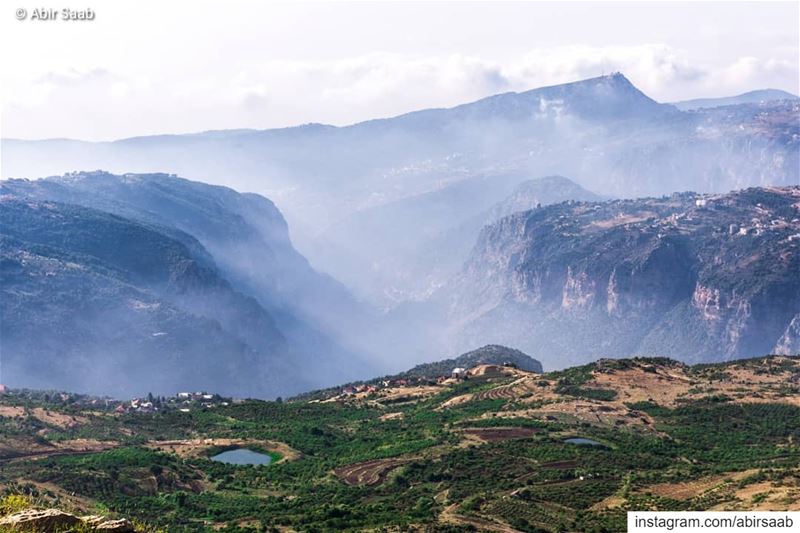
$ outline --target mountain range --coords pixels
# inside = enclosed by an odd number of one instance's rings
[[[681,110],[691,110],[695,109],[719,107],[742,104],[762,104],[784,100],[793,101],[799,100],[797,96],[782,90],[772,89],[759,90],[751,91],[735,96],[716,98],[704,98],[682,101],[673,103],[674,106]]]
[[[753,186],[796,184],[800,178],[798,100],[780,100],[682,111],[673,105],[658,103],[641,92],[619,73],[607,76],[523,92],[500,94],[449,109],[432,109],[341,127],[314,124],[273,130],[228,130],[185,135],[161,135],[95,143],[70,140],[29,141],[2,139],[3,177],[35,178],[72,171],[102,168],[119,174],[165,172],[264,195],[275,201],[288,220],[294,243],[316,268],[340,278],[343,271],[351,273],[348,287],[360,297],[384,306],[415,299],[427,288],[407,287],[401,273],[387,272],[378,264],[380,282],[373,282],[372,240],[362,241],[360,232],[349,231],[363,217],[393,229],[381,239],[390,242],[400,236],[414,247],[423,246],[428,235],[415,229],[428,224],[428,219],[394,219],[396,201],[407,209],[419,202],[423,211],[433,195],[461,197],[466,211],[473,205],[476,213],[488,207],[481,200],[487,188],[499,191],[491,200],[499,201],[518,184],[539,176],[564,175],[597,194],[619,198],[667,194],[677,191],[721,192]]]
[[[491,343],[519,347],[552,369],[606,357],[656,354],[694,363],[800,350],[799,254],[800,102],[771,91],[711,102],[664,104],[650,99],[619,73],[564,85],[497,95],[450,109],[430,109],[340,128],[315,124],[277,130],[242,130],[134,138],[102,143],[62,140],[27,141],[3,139],[2,222],[2,378],[27,387],[62,387],[91,392],[131,391],[148,382],[160,392],[199,387],[237,395],[276,396],[403,369],[439,354],[457,354]]]

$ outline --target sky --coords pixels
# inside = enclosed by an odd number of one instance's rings
[[[799,94],[800,2],[631,3],[421,2],[276,2],[232,0],[86,0],[78,4],[45,0],[7,0],[0,7],[0,136],[25,139],[62,138],[109,140],[141,135],[239,128],[274,128],[313,122],[341,125],[425,108],[451,106],[501,92],[519,91],[621,71],[644,92],[659,101],[732,95],[759,88],[777,88]],[[94,20],[32,20],[35,8],[60,8],[92,9]],[[27,10],[25,20],[16,20],[19,8]]]

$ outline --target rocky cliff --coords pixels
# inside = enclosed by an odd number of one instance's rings
[[[723,360],[773,352],[789,353],[797,350],[797,318],[800,300],[800,187],[780,188],[754,188],[728,194],[705,196],[687,192],[660,198],[603,202],[569,202],[511,215],[485,228],[463,272],[446,290],[453,335],[459,347],[475,341],[512,343],[551,367],[603,357],[653,353],[690,361]]]
[[[312,351],[296,341],[298,331],[289,331],[259,299],[234,287],[199,240],[181,230],[133,220],[91,208],[19,196],[5,186],[0,186],[0,333],[2,337],[3,381],[18,387],[63,388],[109,394],[173,393],[178,390],[212,390],[239,396],[274,396],[298,391],[359,369],[357,362],[336,351]]]

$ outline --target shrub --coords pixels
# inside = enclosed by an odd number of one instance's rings
[[[0,516],[6,516],[32,507],[33,503],[29,497],[17,494],[11,494],[0,499]]]

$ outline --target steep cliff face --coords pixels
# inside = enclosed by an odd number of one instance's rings
[[[783,355],[796,354],[800,353],[800,314],[797,314],[792,320],[787,327],[786,330],[779,340],[775,348],[774,353]]]
[[[36,194],[23,195],[26,182],[0,183],[0,332],[4,381],[18,387],[57,388],[116,395],[203,389],[239,396],[274,397],[364,374],[367,366],[303,320],[293,317],[280,291],[250,291],[244,275],[230,266],[232,261],[254,259],[243,254],[225,258],[228,269],[218,267],[216,259],[198,239],[155,214],[139,213],[121,199],[115,210],[137,216],[137,220],[78,205],[39,199]],[[186,199],[187,209],[173,213],[175,220],[195,229],[213,246],[210,232],[229,230],[240,246],[249,238],[244,225],[227,229],[224,222],[237,222],[221,207],[194,221],[187,215],[201,212],[204,204]],[[255,255],[263,260],[263,284],[281,284],[274,266],[283,234],[284,246],[290,245],[285,230],[268,241],[273,247],[253,245]]]
[[[233,289],[195,240],[193,248],[155,228],[98,211],[67,204],[21,199],[5,194],[0,202],[1,237],[0,278],[2,289],[0,308],[4,381],[20,386],[75,389],[109,394],[154,392],[165,393],[192,386],[265,395],[281,385],[271,375],[276,368],[285,373],[290,349],[270,314],[257,301]],[[194,241],[184,233],[182,241]]]
[[[286,222],[277,207],[267,198],[254,194],[240,193],[230,188],[210,185],[165,174],[132,174],[116,175],[101,171],[79,172],[36,180],[6,180],[2,185],[5,191],[29,198],[70,203],[100,210],[157,227],[190,247],[203,249],[203,253],[211,256],[222,274],[239,290],[256,298],[273,316],[279,327],[294,345],[309,353],[354,357],[353,364],[358,366],[356,353],[365,353],[364,344],[358,342],[351,324],[362,324],[369,319],[365,309],[358,305],[343,286],[331,278],[314,270],[306,259],[293,248]]]
[[[688,193],[657,199],[628,200],[599,203],[565,203],[512,215],[486,228],[461,275],[447,290],[453,337],[466,344],[479,337],[495,343],[503,339],[549,364],[562,365],[607,355],[656,354],[698,361],[719,360],[796,349],[796,333],[791,325],[800,307],[800,187],[788,188],[750,189],[725,195],[705,196]]]

